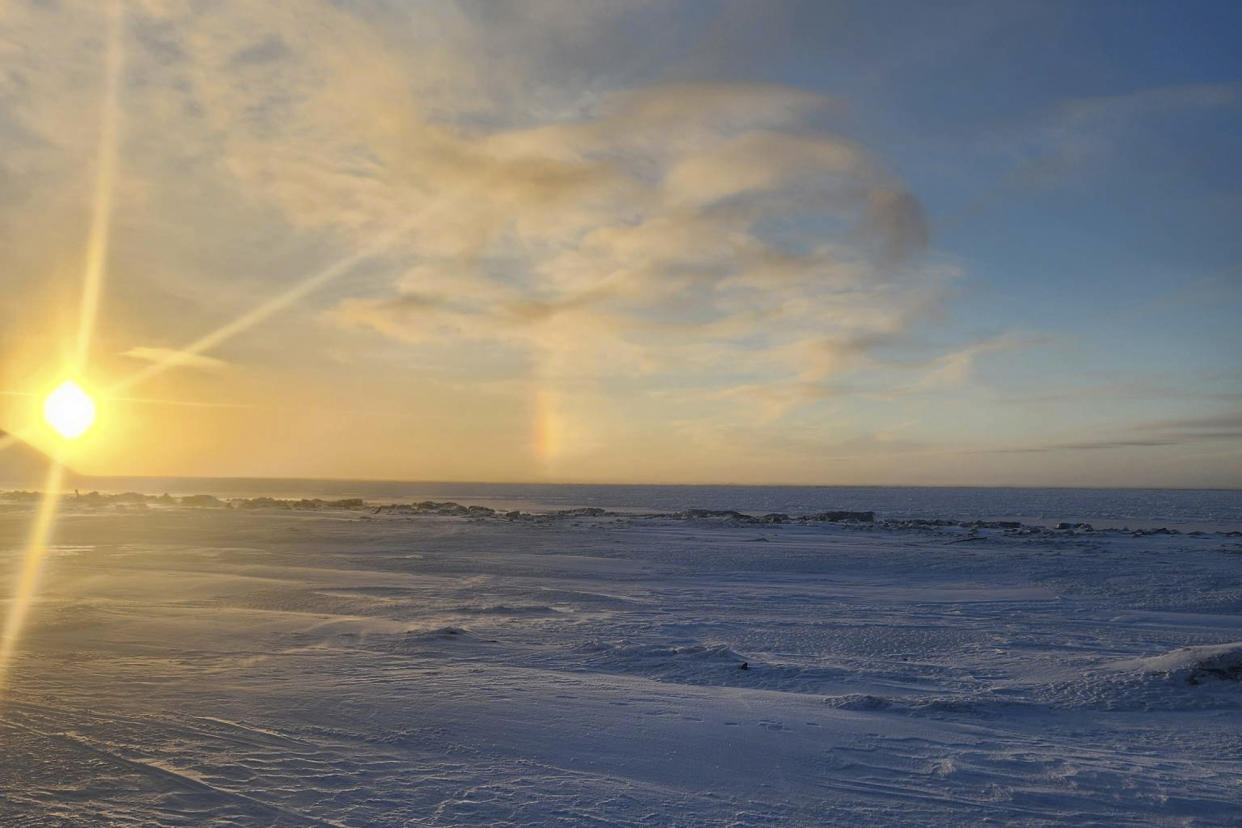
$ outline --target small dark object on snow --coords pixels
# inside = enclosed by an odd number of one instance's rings
[[[743,662],[739,665],[739,669],[743,670],[747,670],[748,668],[748,662]]]

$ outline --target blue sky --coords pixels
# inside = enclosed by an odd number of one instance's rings
[[[1234,41],[1242,15],[1237,3],[975,2],[387,2],[211,3],[135,0],[87,13],[52,4],[5,0],[0,28],[0,269],[7,293],[0,427],[19,431],[43,389],[67,370],[57,355],[72,337],[91,227],[110,215],[103,299],[84,382],[102,393],[100,427],[73,449],[75,464],[94,472],[569,481],[1235,486],[1242,482],[1242,341],[1242,160],[1242,66]],[[115,158],[119,177],[100,201],[97,172],[103,157]],[[117,142],[101,140],[109,116],[119,125]]]

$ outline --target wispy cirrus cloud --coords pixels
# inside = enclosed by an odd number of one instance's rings
[[[954,275],[952,267],[919,261],[927,237],[917,199],[900,188],[871,152],[830,134],[806,131],[806,114],[827,103],[803,91],[779,87],[680,85],[620,92],[604,99],[590,116],[559,124],[458,137],[462,153],[481,152],[515,175],[495,191],[484,216],[457,216],[455,231],[467,245],[449,245],[445,236],[400,278],[392,295],[344,299],[331,317],[343,325],[370,329],[415,345],[452,338],[500,341],[540,353],[555,352],[556,371],[581,372],[583,359],[609,356],[591,366],[596,375],[686,373],[722,370],[823,376],[836,370],[824,354],[860,353],[896,338],[923,319]],[[505,204],[508,188],[522,186],[520,168],[539,178],[540,198],[524,195]]]
[[[671,352],[715,343],[723,361],[761,352],[788,372],[808,370],[788,360],[813,351],[809,343],[855,342],[920,321],[919,311],[954,274],[919,260],[928,242],[921,206],[874,152],[823,128],[821,116],[835,104],[812,90],[745,82],[664,82],[647,66],[595,59],[615,50],[614,28],[651,11],[648,3],[619,3],[595,10],[548,1],[505,12],[468,3],[407,9],[382,3],[197,4],[178,0],[150,0],[127,8],[127,151],[121,213],[173,183],[182,188],[208,175],[277,212],[285,226],[354,247],[409,221],[410,227],[380,258],[403,274],[388,294],[373,287],[343,291],[334,319],[416,345],[427,328],[439,337],[488,338],[540,350],[597,338],[614,351],[644,350],[643,370],[682,359]],[[36,62],[18,62],[11,88],[41,90],[35,105],[13,106],[14,124],[54,156],[73,89],[66,74]],[[65,29],[54,10],[10,0],[17,24],[6,42],[57,40],[71,55],[92,42],[91,21]],[[568,52],[572,63],[600,67],[537,101],[501,94],[564,71]],[[531,42],[530,50],[500,50],[490,49],[497,37]],[[677,45],[655,37],[649,48],[673,57]],[[549,29],[564,35],[556,50],[549,50]]]
[[[1063,99],[1051,107],[1022,119],[1010,128],[986,135],[982,143],[985,151],[1008,157],[1012,167],[999,182],[949,218],[945,227],[969,221],[1002,198],[1025,190],[1061,186],[1076,180],[1075,176],[1111,159],[1120,143],[1156,123],[1177,123],[1178,119],[1237,108],[1242,102],[1242,83],[1202,83],[1147,87],[1120,94]]]
[[[1202,443],[1232,443],[1242,447],[1242,412],[1229,411],[1216,414],[1156,420],[1119,427],[1110,436],[1084,440],[1049,443],[1039,445],[983,450],[987,453],[1020,454],[1091,451],[1192,445]]]
[[[963,275],[958,262],[934,250],[921,200],[879,149],[845,133],[842,101],[803,87],[667,70],[683,47],[650,20],[681,20],[652,3],[431,4],[147,0],[127,4],[124,183],[118,195],[118,264],[107,302],[111,354],[133,361],[220,370],[212,349],[229,337],[231,363],[281,366],[269,376],[313,384],[312,371],[330,373],[337,385],[316,388],[324,400],[355,380],[389,408],[412,409],[391,391],[418,370],[419,406],[450,411],[452,400],[500,400],[511,421],[529,417],[538,439],[506,432],[506,445],[532,442],[545,456],[595,453],[674,423],[678,441],[697,428],[705,435],[749,441],[756,455],[779,442],[767,430],[803,428],[801,447],[849,442],[859,454],[925,444],[919,418],[894,408],[970,393],[984,363],[1029,344],[996,331],[946,330],[946,299]],[[20,152],[0,159],[15,170],[63,167],[57,175],[33,176],[28,196],[46,207],[89,162],[89,148],[62,107],[91,105],[82,81],[99,49],[89,12],[76,22],[42,3],[2,0],[22,24],[5,43],[56,41],[55,59],[16,59],[4,123],[24,136]],[[186,370],[151,398],[205,395],[208,379]],[[836,417],[842,399],[891,410]],[[255,372],[232,371],[219,384],[238,394]],[[637,23],[653,35],[639,45],[616,34]],[[172,345],[200,342],[205,353],[182,352]],[[307,274],[331,273],[300,292]],[[345,408],[330,398],[322,421]],[[270,303],[293,287],[296,301]],[[257,323],[235,324],[268,306]]]
[[[1139,424],[1133,427],[1134,431],[1155,432],[1181,436],[1185,439],[1199,440],[1210,439],[1242,439],[1242,411],[1229,411],[1216,414],[1191,416],[1151,421]]]

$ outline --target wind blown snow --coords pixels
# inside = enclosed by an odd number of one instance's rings
[[[1242,786],[1242,546],[1234,536],[798,521],[760,523],[705,514],[655,517],[592,512],[546,517],[365,508],[208,509],[140,504],[71,507],[64,516],[0,706],[0,822],[10,825],[694,825],[1237,824]],[[1,571],[16,572],[31,506],[14,503],[0,510]]]

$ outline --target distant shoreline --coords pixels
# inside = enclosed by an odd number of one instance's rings
[[[1013,517],[991,518],[878,516],[875,510],[830,509],[807,513],[776,512],[741,508],[706,509],[694,508],[666,511],[588,506],[561,508],[510,508],[495,501],[496,505],[429,500],[410,502],[369,500],[362,498],[300,498],[227,496],[205,493],[171,495],[128,491],[115,493],[77,490],[60,492],[63,506],[90,510],[111,509],[183,508],[246,511],[345,511],[370,515],[462,517],[545,522],[552,520],[591,518],[680,521],[731,526],[768,527],[783,525],[835,524],[862,528],[903,529],[966,529],[973,535],[983,530],[1011,535],[1077,535],[1097,532],[1176,535],[1222,534],[1242,537],[1242,526],[1232,522],[1192,525],[1172,525],[1159,521],[1115,521],[1055,520]],[[0,491],[0,505],[34,504],[42,498],[41,492],[26,490]]]

